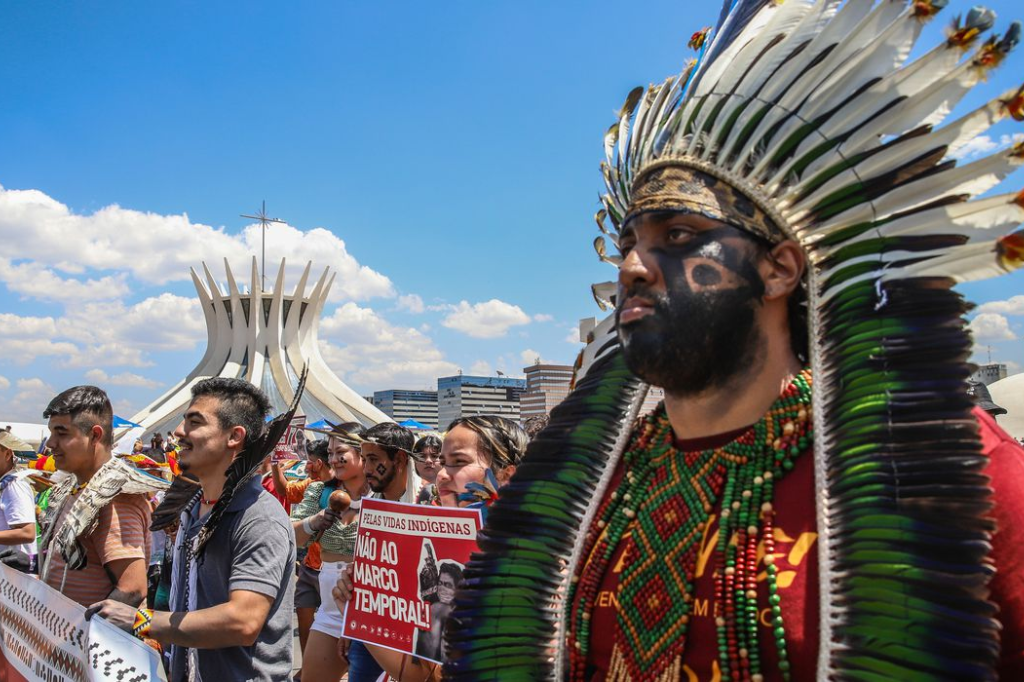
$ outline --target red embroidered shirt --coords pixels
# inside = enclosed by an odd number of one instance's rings
[[[793,681],[814,680],[818,651],[819,594],[815,494],[813,459],[807,451],[796,460],[794,468],[775,486],[775,554],[788,657]],[[996,503],[993,513],[999,528],[993,539],[992,558],[998,571],[991,583],[991,599],[999,605],[1002,625],[1002,653],[999,670],[1001,679],[1024,679],[1024,450],[985,413],[974,410],[979,422],[983,451],[990,459],[985,473],[991,477]],[[720,675],[715,617],[714,578],[719,508],[715,509],[700,544],[696,570],[694,602],[690,617],[683,663],[686,680],[718,682]],[[618,627],[615,609],[624,557],[633,545],[627,533],[609,564],[591,616],[587,678],[599,682],[606,680]],[[760,621],[759,643],[762,671],[766,680],[781,679],[770,620],[763,560],[763,548],[759,548],[758,600]],[[677,449],[689,451],[720,447],[738,435],[741,431],[706,439],[678,442]],[[621,464],[608,490],[608,494],[617,487],[623,475]]]

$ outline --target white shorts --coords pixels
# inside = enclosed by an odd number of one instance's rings
[[[334,638],[340,638],[343,627],[342,614],[338,609],[331,592],[348,564],[343,561],[336,562],[323,562],[319,574],[319,582],[321,602],[315,614],[313,623],[310,631],[318,631]]]

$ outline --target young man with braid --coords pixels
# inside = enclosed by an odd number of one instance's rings
[[[214,377],[197,382],[192,389],[192,400],[175,434],[181,447],[178,466],[199,481],[200,491],[184,504],[176,540],[169,612],[132,609],[108,600],[92,605],[87,615],[98,613],[116,626],[141,637],[149,638],[171,648],[170,682],[245,680],[275,682],[289,679],[292,667],[292,613],[293,609],[295,540],[287,514],[277,500],[263,489],[258,474],[231,480],[226,474],[234,461],[263,436],[269,402],[263,391],[243,380]],[[198,557],[194,550],[204,530],[210,533],[208,543]]]

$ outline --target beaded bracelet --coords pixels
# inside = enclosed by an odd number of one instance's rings
[[[145,608],[141,608],[136,611],[135,621],[132,630],[132,635],[141,639],[145,638],[149,633],[152,625],[153,611]]]

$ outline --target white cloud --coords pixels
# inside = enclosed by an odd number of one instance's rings
[[[84,377],[98,385],[107,384],[117,386],[152,388],[159,387],[161,383],[130,372],[125,372],[115,375],[110,375],[102,369],[94,369],[87,372]]]
[[[555,318],[549,314],[537,314],[532,317],[535,322],[550,322]]]
[[[1000,138],[1000,147],[1003,148],[1023,142],[1024,142],[1024,133],[1016,133],[1012,134],[1003,134]]]
[[[1017,295],[1005,300],[988,302],[980,305],[976,310],[980,313],[997,313],[1005,315],[1024,315],[1024,295]]]
[[[64,317],[24,317],[9,313],[0,313],[0,356],[22,366],[41,357],[59,357],[61,366],[77,368],[124,366],[144,367],[153,365],[147,352],[165,350],[190,350],[205,337],[205,323],[198,301],[166,293],[128,306],[121,302],[93,302],[73,306]]]
[[[969,326],[974,338],[975,343],[1017,340],[1017,335],[1010,329],[1007,318],[1000,314],[987,312],[978,315],[972,320]]]
[[[127,416],[135,415],[141,408],[134,402],[128,399],[120,398],[122,399],[115,398],[111,396],[113,410],[116,415]]]
[[[478,376],[490,376],[494,374],[491,364],[483,360],[476,360],[470,367],[468,373],[469,375]]]
[[[538,363],[539,362],[544,362],[540,353],[531,349],[526,349],[520,353],[520,358],[524,367],[530,366]]]
[[[121,297],[129,293],[126,273],[94,279],[83,280],[62,278],[52,270],[36,262],[14,264],[9,260],[0,258],[0,279],[10,291],[31,299],[72,303],[83,301],[113,299]]]
[[[397,307],[401,310],[405,310],[412,313],[417,314],[423,313],[425,309],[424,303],[421,297],[415,294],[404,295],[399,296],[397,302]]]
[[[69,357],[75,355],[78,351],[78,347],[68,342],[56,342],[49,339],[40,338],[36,339],[0,337],[0,356],[18,365],[26,365],[41,357],[57,357],[62,356]]]
[[[5,390],[9,388],[11,384],[9,380],[6,377],[0,376],[0,390]]]
[[[399,327],[387,321],[374,310],[346,302],[321,321],[321,336],[320,349],[329,366],[349,385],[361,392],[394,388],[420,388],[436,386],[436,377],[455,374],[459,367],[446,359],[430,338],[415,328]]]
[[[574,328],[569,331],[569,334],[564,338],[565,342],[572,344],[578,345],[582,343],[580,340],[580,333],[578,329]]]
[[[970,160],[979,157],[999,148],[1001,146],[988,135],[980,135],[971,139],[962,145],[952,150],[949,155],[959,160]]]
[[[24,317],[9,313],[0,313],[0,336],[16,338],[28,338],[44,336],[49,337],[55,336],[57,332],[57,327],[53,317]]]
[[[465,299],[452,308],[452,312],[441,321],[444,326],[461,332],[474,338],[497,338],[505,336],[511,327],[529,324],[530,318],[520,307],[495,299],[470,305]]]
[[[987,135],[978,135],[960,146],[951,150],[948,156],[964,161],[971,161],[996,151],[1007,148],[1024,140],[1024,134],[1017,133],[1012,135],[1004,134],[999,137],[998,141]]]
[[[0,243],[17,244],[19,257],[30,263],[13,266],[44,274],[50,284],[62,278],[50,269],[79,276],[90,270],[117,274],[93,280],[72,280],[76,297],[96,296],[100,299],[110,298],[110,288],[125,287],[125,275],[147,284],[161,284],[189,279],[189,269],[207,260],[214,272],[220,271],[220,259],[226,256],[244,285],[249,283],[252,256],[261,253],[260,225],[249,225],[238,235],[227,234],[224,229],[191,222],[186,214],[166,216],[109,205],[89,215],[74,213],[65,205],[37,190],[11,190],[0,187]],[[394,287],[387,277],[360,263],[349,253],[343,240],[324,228],[301,231],[289,225],[273,225],[267,229],[268,279],[275,276],[281,258],[288,259],[288,286],[293,286],[306,262],[312,260],[317,267],[329,266],[336,274],[331,300],[360,300],[395,296]],[[52,296],[53,290],[49,284],[34,285],[22,281],[25,295]]]
[[[149,367],[155,365],[140,349],[121,342],[112,342],[78,348],[60,363],[63,367],[72,368],[81,368],[102,366],[109,367],[123,366],[138,367]]]
[[[69,310],[67,317],[60,322],[60,332],[72,340],[97,345],[121,344],[144,350],[190,350],[206,338],[205,322],[198,299],[181,297],[167,292],[157,296],[148,298],[129,306],[121,302],[91,303]]]
[[[58,392],[42,379],[36,377],[16,379],[15,388],[12,395],[6,396],[0,402],[0,420],[7,422],[21,422],[38,423],[42,421],[42,413],[49,402]]]

